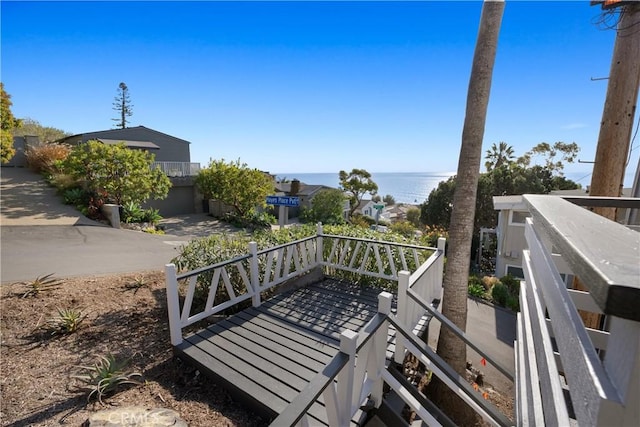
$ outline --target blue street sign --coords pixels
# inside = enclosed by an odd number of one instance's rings
[[[278,206],[297,207],[299,206],[299,197],[295,196],[266,196],[266,203],[272,205]]]

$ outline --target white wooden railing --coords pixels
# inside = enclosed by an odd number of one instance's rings
[[[397,316],[390,314],[392,294],[383,291],[379,296],[378,314],[374,316],[360,333],[349,330],[344,331],[341,336],[340,351],[287,408],[272,422],[271,426],[310,426],[306,412],[321,394],[323,396],[330,426],[347,426],[361,406],[367,402],[378,408],[382,402],[382,383],[387,382],[424,420],[435,420],[420,402],[404,390],[391,371],[386,369],[386,357],[390,324],[401,331],[396,331],[396,341],[395,354],[400,354],[404,357],[406,345],[412,346],[411,341],[428,311],[412,301],[407,291],[413,292],[430,301],[441,297],[445,246],[447,241],[442,238],[438,240],[438,246],[425,262],[412,274],[404,269],[393,275],[399,279]],[[360,241],[354,245],[365,252],[378,254],[380,248],[367,247],[372,241]],[[347,271],[353,271],[355,267],[343,259],[338,263]],[[334,245],[327,259],[336,259],[336,254],[340,252]],[[402,245],[400,247],[409,248],[416,261],[419,255],[410,246]],[[371,272],[370,275],[388,277],[385,273]],[[375,256],[376,264],[380,265],[382,258]],[[411,337],[403,335],[405,330],[411,331]],[[389,243],[383,243],[381,247],[386,248]]]
[[[316,235],[278,246],[258,251],[256,242],[249,243],[248,254],[223,262],[178,274],[174,264],[165,265],[165,274],[171,343],[176,346],[182,342],[182,330],[192,324],[250,299],[254,307],[261,304],[261,293],[292,279],[303,276],[316,268],[323,268],[329,274],[338,270],[385,280],[397,280],[400,269],[417,268],[423,260],[443,256],[443,249],[325,234],[320,223]],[[194,298],[206,296],[205,307],[194,313]],[[400,259],[399,263],[395,262],[394,255]],[[426,257],[432,253],[431,258]]]
[[[525,195],[532,217],[527,220],[525,232],[528,248],[522,256],[525,279],[521,287],[521,310],[517,320],[518,328],[515,346],[516,360],[516,409],[518,425],[567,425],[571,423],[590,426],[621,425],[640,425],[640,234],[557,197]],[[577,309],[604,314],[606,331],[585,328]],[[579,278],[589,292],[567,289],[560,274],[570,274]],[[567,391],[571,401],[566,402]]]
[[[198,174],[200,170],[200,163],[184,162],[160,161],[155,161],[152,165],[153,168],[157,168],[161,170],[164,174],[170,177],[179,177],[194,176]]]
[[[275,427],[284,426],[310,426],[307,411],[322,394],[330,426],[348,426],[352,418],[364,403],[370,401],[377,407],[382,402],[383,388],[383,375],[385,371],[387,338],[389,321],[388,317],[391,311],[392,295],[386,291],[378,295],[378,314],[371,319],[359,334],[349,329],[342,332],[340,342],[340,351],[326,366],[270,425]]]

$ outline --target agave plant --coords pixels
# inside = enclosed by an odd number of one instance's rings
[[[84,383],[83,389],[89,391],[87,398],[87,403],[95,396],[102,405],[103,403],[103,397],[108,394],[112,393],[119,386],[125,384],[133,384],[137,385],[141,383],[133,379],[133,377],[142,377],[141,373],[135,372],[125,373],[129,360],[118,360],[111,354],[107,356],[98,356],[98,361],[92,366],[77,366],[87,373],[73,375],[72,377]]]
[[[74,308],[62,309],[58,308],[58,317],[51,319],[50,323],[54,334],[56,333],[69,334],[76,331],[87,316],[81,309]]]
[[[135,295],[139,289],[144,287],[148,289],[150,285],[147,281],[144,276],[136,276],[133,282],[126,283],[123,287],[127,290],[132,290]]]
[[[23,293],[22,297],[24,298],[39,295],[40,292],[53,290],[59,288],[64,282],[60,279],[53,277],[54,273],[52,273],[42,276],[38,276],[35,280],[31,281],[24,282],[20,283],[27,287],[27,291]]]

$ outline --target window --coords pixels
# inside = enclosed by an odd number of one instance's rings
[[[510,211],[509,218],[509,225],[511,225],[524,226],[526,219],[526,218],[530,217],[530,213],[526,211]]]
[[[524,279],[524,273],[522,267],[510,265],[507,265],[505,275],[510,275],[517,278]]]

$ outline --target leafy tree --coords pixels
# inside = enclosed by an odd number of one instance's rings
[[[482,227],[492,228],[496,226],[497,214],[493,207],[492,196],[499,196],[529,194],[546,194],[555,190],[567,190],[581,188],[578,184],[558,174],[558,170],[563,168],[562,160],[551,165],[542,166],[538,165],[527,167],[523,163],[510,161],[492,169],[486,173],[480,174],[476,200],[476,212],[474,222],[474,234]],[[446,181],[442,181],[430,194],[427,200],[420,206],[421,212],[421,220],[425,225],[442,227],[448,229],[451,210],[453,206],[453,198],[457,177],[453,176]],[[579,151],[577,145],[572,151]]]
[[[219,160],[211,160],[209,166],[201,170],[195,179],[195,183],[200,192],[208,199],[218,200],[234,209],[237,215],[242,218],[248,218],[255,212],[256,208],[266,206],[266,197],[274,191],[274,182],[269,175],[257,169],[251,169],[239,160],[226,163],[224,159]]]
[[[564,163],[573,163],[577,157],[579,151],[579,147],[575,142],[571,143],[566,143],[559,141],[551,145],[545,142],[540,143],[534,147],[517,160],[518,163],[526,167],[530,166],[532,159],[537,156],[541,156],[544,161],[544,166],[555,174],[562,175],[562,171],[564,167]],[[555,158],[559,155],[560,159]]]
[[[411,222],[407,221],[397,221],[392,223],[391,223],[389,227],[391,231],[399,234],[405,237],[410,239],[415,237],[416,228]]]
[[[332,225],[344,223],[343,214],[343,207],[345,198],[343,193],[339,190],[335,189],[325,189],[327,190],[322,190],[315,195],[311,201],[311,209],[303,210],[302,217],[305,222],[311,222],[315,223],[319,222]]]
[[[414,225],[414,227],[418,228],[422,225],[420,220],[421,214],[421,212],[419,208],[412,207],[407,210],[406,215],[407,221],[408,221]]]
[[[449,177],[446,181],[441,181],[436,188],[431,191],[426,201],[421,206],[421,220],[425,225],[441,227],[445,229],[449,229],[450,218],[453,205],[453,196],[456,184],[456,175]]]
[[[39,141],[43,143],[52,142],[71,135],[71,133],[52,127],[42,125],[36,120],[27,117],[27,118],[22,119],[22,126],[19,128],[14,130],[13,135],[16,136],[20,136],[33,135],[38,136]]]
[[[0,82],[0,161],[3,163],[7,163],[12,159],[15,154],[15,150],[13,144],[13,137],[12,133],[13,129],[21,126],[21,121],[15,118],[12,113],[11,108],[12,104],[11,97],[4,89],[4,84]]]
[[[365,194],[369,193],[371,196],[375,196],[378,190],[378,186],[371,178],[371,174],[364,169],[359,169],[355,168],[349,173],[342,170],[339,172],[340,188],[350,196],[350,207],[351,205],[349,216],[353,215],[363,198]]]
[[[119,113],[119,117],[111,120],[116,122],[116,127],[123,129],[127,127],[128,121],[126,118],[132,116],[133,111],[132,110],[133,105],[131,103],[129,92],[127,85],[123,82],[121,82],[118,87],[118,93],[114,100],[113,109]]]
[[[453,197],[455,190],[458,177],[454,175],[447,180],[440,182],[438,186],[430,193],[428,199],[420,206],[420,219],[422,223],[431,227],[437,227],[446,229],[450,229],[450,223],[451,213],[453,209]],[[478,181],[474,222],[474,235],[478,232],[481,227],[495,227],[498,216],[493,207],[492,198],[494,191],[493,173],[480,174]]]
[[[151,167],[155,156],[147,151],[128,149],[123,143],[115,145],[109,145],[96,141],[89,141],[74,148],[63,163],[63,170],[75,178],[84,182],[85,189],[90,192],[101,196],[108,201],[121,205],[128,203],[141,204],[150,198],[162,199],[167,196],[171,183],[168,177],[159,169]]]
[[[393,196],[389,194],[388,194],[384,196],[382,200],[387,206],[395,205],[396,202]]]
[[[505,142],[500,142],[497,146],[494,142],[490,149],[486,151],[486,158],[485,166],[488,172],[505,164],[511,164],[515,159],[514,152],[513,148]]]

